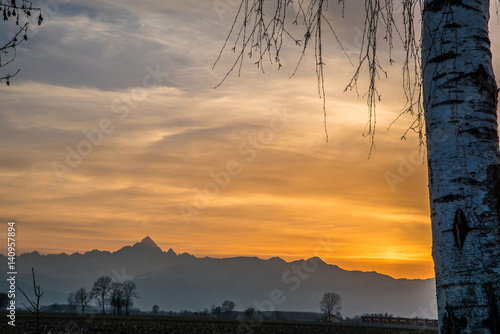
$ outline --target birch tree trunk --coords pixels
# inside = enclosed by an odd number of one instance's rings
[[[493,73],[488,29],[489,13],[489,0],[425,0],[422,31],[423,41],[423,58],[424,102],[428,151],[428,172],[433,241],[440,333],[500,333],[500,243],[499,168],[499,146],[497,126],[497,87]]]

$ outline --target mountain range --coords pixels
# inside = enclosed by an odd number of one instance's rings
[[[170,311],[190,310],[194,311],[209,308],[213,305],[221,305],[224,300],[230,300],[236,303],[236,310],[243,310],[250,306],[263,311],[274,310],[319,312],[319,301],[325,292],[335,292],[342,296],[342,315],[347,316],[368,313],[388,313],[396,316],[436,318],[435,279],[395,279],[389,276],[373,272],[348,271],[327,263],[316,257],[289,262],[277,257],[262,259],[255,257],[212,258],[198,258],[187,253],[177,254],[171,249],[163,251],[149,236],[132,246],[126,246],[114,252],[94,250],[84,253],[42,255],[36,252],[22,254],[16,259],[17,285],[25,291],[33,291],[31,268],[35,270],[37,284],[45,292],[41,300],[42,304],[65,304],[68,294],[81,287],[85,287],[90,290],[94,282],[99,276],[106,275],[116,281],[133,280],[137,285],[140,297],[135,302],[135,306],[149,311],[155,303],[163,310]],[[7,280],[1,280],[0,291],[8,291]],[[0,255],[6,268],[7,259]],[[25,300],[19,293],[18,298]]]

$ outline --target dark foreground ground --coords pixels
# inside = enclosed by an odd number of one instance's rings
[[[256,322],[251,323],[233,320],[195,319],[184,319],[164,317],[113,317],[89,316],[85,317],[71,316],[54,316],[46,315],[40,322],[39,333],[48,334],[92,334],[96,333],[131,334],[149,334],[158,333],[181,334],[298,334],[306,333],[315,334],[418,334],[436,334],[438,330],[424,329],[415,329],[399,327],[375,327],[359,325],[287,322]],[[8,318],[2,314],[2,319],[0,327],[0,333],[36,333],[36,325],[32,318],[21,315],[17,317],[15,328],[7,324]]]

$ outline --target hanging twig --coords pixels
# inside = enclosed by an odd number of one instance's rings
[[[242,0],[227,37],[214,65],[218,63],[230,43],[231,38],[234,37],[234,43],[231,50],[237,54],[235,61],[216,88],[220,86],[236,68],[240,75],[244,57],[252,58],[255,65],[264,72],[264,57],[266,56],[271,64],[277,64],[279,70],[282,66],[280,56],[284,40],[284,35],[296,45],[301,47],[301,54],[290,77],[294,76],[305,56],[310,41],[314,37],[315,66],[318,85],[318,93],[323,102],[324,119],[326,140],[328,141],[324,57],[322,45],[323,39],[323,24],[326,24],[351,64],[352,63],[333,28],[324,14],[328,6],[328,0],[296,0],[295,5],[296,12],[292,17],[292,25],[300,25],[304,28],[302,38],[295,38],[287,27],[287,12],[293,4],[293,0]],[[403,17],[404,34],[400,34],[396,27],[393,0],[365,0],[365,21],[358,62],[354,74],[345,89],[358,91],[358,82],[366,64],[368,79],[368,86],[365,94],[368,110],[368,121],[362,136],[370,139],[370,155],[375,146],[376,120],[376,103],[382,99],[377,87],[377,80],[382,76],[387,78],[387,73],[383,68],[378,58],[379,33],[384,32],[383,38],[388,46],[389,63],[393,64],[392,54],[393,44],[393,32],[397,33],[403,44],[405,52],[405,60],[402,68],[403,74],[403,87],[406,99],[406,105],[398,119],[404,114],[411,114],[415,119],[402,137],[410,130],[417,132],[422,145],[424,127],[422,101],[422,87],[420,61],[421,41],[416,38],[414,22],[417,8],[422,10],[422,0],[402,0],[401,13]],[[342,17],[344,14],[344,0],[339,0],[342,7]],[[241,27],[237,28],[241,21]]]

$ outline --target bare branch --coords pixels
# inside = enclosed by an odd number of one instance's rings
[[[13,37],[6,43],[2,46],[0,46],[0,68],[3,68],[15,60],[17,53],[16,47],[21,43],[28,40],[28,29],[30,22],[27,22],[23,24],[20,21],[21,18],[27,18],[32,16],[33,12],[38,12],[37,22],[39,26],[42,23],[43,19],[40,8],[33,7],[31,2],[27,0],[0,0],[0,12],[3,16],[3,20],[6,21],[15,20],[15,25],[19,27]],[[6,85],[10,85],[10,79],[14,77],[20,71],[18,70],[13,74],[8,74],[0,75],[0,83],[5,81]],[[7,56],[7,60],[3,60],[6,58]]]
[[[40,307],[40,300],[44,293],[42,291],[41,293],[41,288],[38,284],[37,286],[36,283],[34,270],[32,267],[32,272],[33,288],[36,299],[36,302],[31,300],[27,295],[20,287],[18,288],[23,294],[29,303],[31,307],[26,306],[23,302],[23,306],[30,312],[35,316],[36,322],[36,332],[39,333],[39,321],[41,317],[41,311],[46,307]]]
[[[303,26],[303,38],[294,38],[288,27],[287,14],[294,3],[290,0],[242,0],[236,16],[229,33],[214,65],[218,63],[233,37],[234,43],[231,50],[237,54],[236,59],[221,81],[215,88],[219,87],[236,68],[240,75],[244,58],[248,57],[264,73],[264,56],[272,64],[277,64],[281,68],[280,55],[286,35],[296,45],[301,47],[301,53],[291,76],[295,75],[304,58],[311,41],[314,40],[315,69],[317,78],[318,94],[323,101],[323,108],[326,140],[328,141],[325,84],[324,57],[322,43],[324,37],[322,27],[326,24],[351,64],[352,62],[329,21],[324,14],[328,7],[329,0],[296,0],[292,25]],[[417,132],[421,143],[423,143],[423,130],[422,87],[420,61],[421,40],[416,37],[414,21],[417,11],[423,8],[422,0],[403,0],[401,5],[404,33],[400,33],[395,25],[394,0],[364,0],[365,20],[358,62],[353,75],[345,90],[355,90],[358,95],[358,84],[361,73],[366,73],[368,78],[368,86],[364,95],[368,109],[368,120],[362,136],[370,139],[370,155],[375,146],[374,140],[377,120],[376,109],[377,102],[382,99],[377,87],[377,81],[382,77],[386,78],[387,74],[378,58],[379,36],[387,43],[389,64],[393,64],[392,53],[394,31],[401,40],[405,51],[405,60],[402,68],[403,74],[403,86],[406,102],[403,112],[395,121],[405,114],[411,114],[415,119],[403,137],[411,130]],[[339,0],[342,7],[342,17],[344,14],[344,0]],[[239,31],[236,27],[241,24]]]

